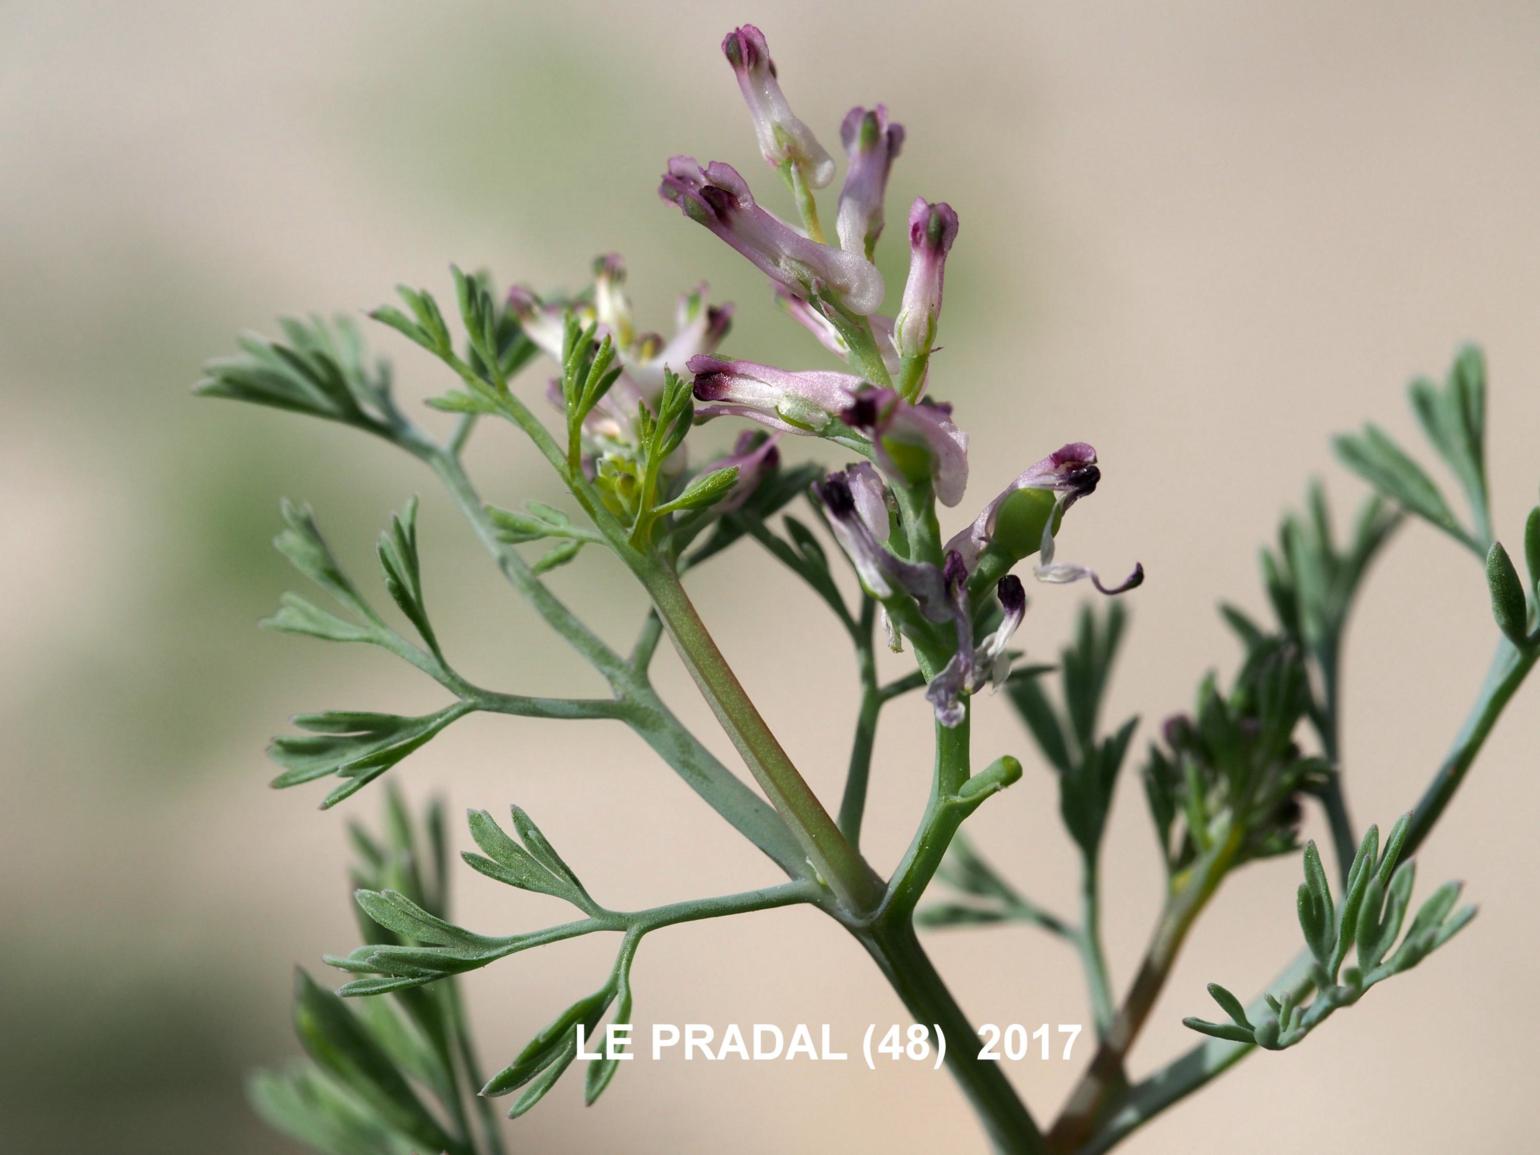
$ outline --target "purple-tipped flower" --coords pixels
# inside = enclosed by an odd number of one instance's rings
[[[715,352],[729,331],[734,310],[731,304],[712,306],[705,303],[706,284],[702,283],[694,291],[681,295],[676,315],[676,331],[666,342],[644,342],[632,351],[632,355],[621,354],[628,376],[633,378],[649,398],[656,396],[663,388],[666,368],[682,376],[686,374],[689,360],[695,356]]]
[[[733,69],[752,118],[761,153],[769,164],[778,168],[789,163],[800,169],[807,184],[820,189],[831,182],[835,168],[833,159],[814,137],[811,131],[792,113],[778,82],[777,72],[762,31],[752,25],[744,25],[729,33],[722,43],[723,53]]]
[[[879,103],[874,109],[852,108],[841,126],[841,138],[849,159],[838,207],[836,229],[841,246],[848,251],[859,253],[870,259],[884,224],[883,203],[892,162],[899,154],[905,134],[902,125],[889,123],[885,106]]]
[[[1027,601],[1021,581],[1013,575],[1007,574],[996,583],[996,596],[1002,608],[1002,618],[995,630],[980,644],[975,653],[975,676],[981,685],[985,683],[997,688],[1008,678],[1011,663],[1005,648],[1023,620]]]
[[[559,362],[563,357],[565,307],[558,304],[546,304],[533,290],[523,285],[514,285],[507,291],[507,306],[518,320],[526,336],[542,351]]]
[[[635,337],[634,321],[630,301],[624,289],[626,274],[623,260],[619,254],[611,253],[595,258],[594,311],[600,325],[612,334],[617,349],[630,346]]]
[[[746,182],[732,166],[717,161],[702,167],[693,157],[672,157],[659,189],[662,198],[678,205],[686,216],[706,226],[772,278],[799,296],[831,295],[850,311],[863,316],[874,312],[882,301],[884,286],[876,267],[859,254],[815,243],[757,204]]]
[[[963,497],[968,477],[967,436],[951,422],[951,406],[924,399],[911,405],[893,389],[866,389],[842,415],[846,423],[865,432],[871,437],[878,465],[891,479],[908,484],[930,481],[940,502],[954,507]]]
[[[921,197],[914,201],[909,214],[911,261],[901,306],[895,319],[894,342],[900,355],[906,357],[926,355],[933,347],[942,305],[945,260],[958,232],[958,216],[946,203],[928,203]]]
[[[940,569],[927,563],[911,563],[894,555],[881,542],[887,536],[888,524],[885,488],[869,463],[860,463],[831,474],[815,486],[835,537],[850,560],[865,591],[882,602],[903,594],[913,598],[929,621],[944,621],[952,616],[952,604]]]
[[[996,584],[996,596],[1003,610],[1000,624],[976,648],[973,643],[972,618],[967,598],[968,569],[957,551],[948,550],[945,577],[947,591],[955,606],[958,649],[927,687],[926,697],[932,704],[939,724],[950,728],[960,724],[964,717],[963,694],[974,694],[987,685],[997,688],[1009,675],[1010,660],[1006,652],[1008,642],[1022,622],[1026,606],[1026,596],[1020,581],[1013,575],[1006,575]]]
[[[926,690],[926,699],[932,703],[938,723],[948,728],[958,726],[966,715],[961,696],[969,691],[974,671],[973,631],[968,592],[968,568],[957,551],[947,550],[942,573],[945,600],[956,631],[955,653],[932,679]]]
[[[1061,584],[1089,578],[1100,592],[1111,595],[1125,592],[1143,583],[1143,567],[1137,564],[1130,576],[1116,586],[1107,586],[1090,567],[1055,561],[1055,534],[1062,516],[1079,499],[1095,491],[1101,476],[1095,451],[1088,443],[1069,443],[1030,467],[986,507],[972,525],[948,543],[948,549],[955,549],[972,565],[984,550],[993,550],[1012,562],[1036,553],[1040,556],[1033,575],[1045,582]]]
[[[972,525],[951,540],[947,548],[959,551],[971,568],[982,551],[994,545],[1016,560],[1040,549],[1045,525],[1052,531],[1057,514],[1080,497],[1092,493],[1101,479],[1095,449],[1087,443],[1069,443],[1029,467],[983,509]],[[1056,494],[1069,498],[1062,507],[1057,506]]]
[[[863,380],[848,374],[823,371],[793,372],[745,361],[731,361],[703,355],[690,358],[688,368],[693,374],[697,416],[704,418],[729,415],[744,416],[778,431],[817,435],[828,430],[853,403]]]
[[[737,478],[730,493],[711,508],[718,514],[724,514],[742,508],[767,477],[775,472],[779,465],[778,435],[752,430],[746,430],[739,434],[730,453],[708,464],[702,471],[702,475],[732,467],[738,468]]]

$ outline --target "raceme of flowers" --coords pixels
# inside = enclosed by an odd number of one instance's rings
[[[546,302],[525,287],[512,289],[509,302],[531,340],[560,364],[568,311],[613,342],[621,368],[619,378],[584,420],[585,470],[592,476],[634,469],[639,411],[655,409],[669,373],[692,377],[696,419],[745,418],[766,432],[747,432],[708,469],[738,466],[737,482],[716,513],[737,509],[777,466],[783,436],[825,437],[865,458],[828,476],[815,489],[831,527],[866,592],[879,601],[895,648],[906,610],[953,631],[956,649],[931,678],[927,696],[943,726],[961,722],[963,698],[1009,673],[1008,641],[1023,619],[1027,598],[1011,567],[1035,554],[1034,577],[1053,584],[1088,579],[1103,593],[1116,594],[1141,584],[1142,567],[1114,586],[1085,566],[1055,560],[1055,536],[1069,507],[1094,491],[1101,477],[1094,448],[1074,441],[1028,467],[944,546],[939,564],[910,556],[893,531],[904,522],[897,490],[955,507],[963,501],[968,480],[968,435],[954,422],[952,406],[927,395],[929,365],[940,327],[946,262],[960,225],[952,206],[916,197],[907,213],[908,273],[896,314],[880,314],[886,286],[871,258],[883,229],[887,180],[906,137],[884,105],[851,108],[840,128],[847,163],[831,242],[822,232],[812,191],[833,183],[836,162],[789,106],[763,33],[748,24],[727,35],[722,49],[743,93],[762,156],[799,198],[801,226],[782,220],[759,203],[744,176],[729,164],[680,155],[669,160],[658,192],[764,272],[784,310],[846,364],[846,369],[793,370],[716,355],[730,327],[732,307],[707,305],[704,284],[681,297],[672,336],[637,330],[618,255],[599,258],[591,291],[572,301]],[[981,641],[973,635],[982,616],[975,600],[993,593],[999,621]]]

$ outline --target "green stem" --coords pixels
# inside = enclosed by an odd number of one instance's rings
[[[1342,785],[1340,747],[1340,689],[1338,644],[1335,640],[1318,648],[1316,658],[1322,681],[1322,713],[1316,720],[1324,754],[1330,766],[1321,797],[1328,822],[1340,878],[1345,883],[1348,870],[1356,853],[1358,840],[1348,808]]]
[[[931,795],[917,831],[889,884],[882,915],[885,920],[908,922],[921,897],[939,868],[954,837],[973,807],[963,803],[956,797],[970,775],[970,732],[971,710],[965,701],[965,715],[955,728],[936,724],[936,754]]]
[[[1414,810],[1402,855],[1408,858],[1428,835],[1464,779],[1504,709],[1540,657],[1540,644],[1517,650],[1504,639],[1500,644],[1478,698],[1449,751]],[[1253,1044],[1211,1039],[1201,1043],[1126,1091],[1106,1117],[1096,1135],[1080,1149],[1078,1155],[1101,1155],[1139,1127],[1229,1069],[1255,1049]],[[1305,949],[1264,989],[1276,998],[1289,991],[1301,1000],[1313,986],[1314,959]],[[1269,1007],[1261,996],[1248,1006],[1248,1014],[1263,1015]]]
[[[447,452],[437,451],[426,454],[426,461],[443,482],[508,581],[569,644],[608,678],[625,670],[625,660],[612,650],[561,602],[532,572],[519,554],[499,539],[495,528],[461,463]]]
[[[924,381],[930,353],[929,348],[923,353],[903,358],[901,362],[899,378],[896,384],[897,391],[911,404],[917,401]]]
[[[855,932],[915,1019],[941,1033],[945,1040],[947,1065],[983,1123],[997,1152],[1013,1155],[1038,1155],[1045,1150],[1040,1130],[1021,1098],[1017,1095],[999,1062],[979,1059],[980,1043],[975,1029],[922,948],[910,922],[906,919],[879,924]]]
[[[896,485],[892,487],[898,503],[900,516],[909,546],[908,560],[940,565],[943,561],[939,525],[932,492],[928,484],[912,486]]]
[[[810,880],[798,880],[767,887],[723,896],[683,901],[619,915],[629,927],[647,932],[673,925],[799,904],[817,903],[822,896],[822,889]]]
[[[780,167],[795,200],[808,238],[818,244],[825,244],[825,237],[819,218],[815,196],[802,171],[801,166],[793,161],[788,161]]]
[[[453,1024],[454,1042],[460,1066],[470,1090],[481,1127],[486,1139],[488,1155],[504,1155],[505,1150],[497,1111],[490,1100],[476,1093],[487,1083],[478,1058],[456,979],[451,978],[444,984]]]
[[[1540,657],[1540,644],[1530,644],[1520,651],[1505,639],[1500,641],[1477,701],[1455,741],[1414,810],[1402,856],[1409,857],[1428,835],[1459,788],[1503,710]]]
[[[852,846],[858,847],[868,790],[877,726],[884,699],[877,682],[873,640],[875,603],[867,597],[863,602],[860,621],[857,627],[857,657],[862,693],[838,820],[839,828]]]
[[[825,315],[835,327],[848,350],[850,363],[865,379],[878,386],[891,387],[892,379],[875,341],[868,319],[845,311],[837,302],[824,299],[826,306]]]
[[[1056,1152],[1078,1152],[1091,1135],[1111,1100],[1128,1088],[1124,1061],[1152,1011],[1192,925],[1212,897],[1240,846],[1239,832],[1234,833],[1200,860],[1176,883],[1128,994],[1111,1022],[1090,1065],[1071,1093],[1061,1114],[1048,1135],[1049,1148]]]
[[[848,841],[797,770],[743,688],[675,575],[654,561],[635,567],[693,679],[766,795],[801,844],[809,860],[848,911],[857,915],[874,910],[882,897],[881,880]]]
[[[628,664],[639,674],[645,674],[649,668],[662,634],[662,623],[655,610],[650,608],[628,659]]]
[[[1114,1002],[1100,929],[1099,867],[1094,855],[1085,857],[1082,875],[1082,921],[1075,938],[1087,980],[1095,1029],[1099,1039],[1104,1039],[1111,1027],[1114,1015]]]
[[[444,452],[416,449],[445,483],[462,512],[511,585],[530,601],[542,618],[605,676],[620,698],[622,718],[707,804],[795,879],[807,875],[805,853],[779,816],[699,742],[674,716],[629,662],[610,649],[535,576],[517,552],[499,539],[479,497],[459,462]]]

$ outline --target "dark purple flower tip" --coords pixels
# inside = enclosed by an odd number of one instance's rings
[[[1020,615],[1024,613],[1026,604],[1026,597],[1023,585],[1018,577],[1012,574],[1008,574],[999,580],[996,586],[996,596],[1007,616]]]
[[[686,368],[693,376],[693,395],[697,400],[705,402],[720,400],[731,388],[729,366],[718,358],[705,354],[698,354],[687,359]]]
[[[818,494],[829,515],[839,521],[846,521],[855,515],[855,500],[844,472],[836,472],[828,475],[823,481],[816,484]]]
[[[767,42],[762,32],[755,25],[744,25],[727,34],[722,43],[722,52],[732,67],[739,71],[754,71],[763,65],[770,69],[771,75],[775,74],[774,64],[769,54]]]
[[[1067,443],[1052,454],[1048,460],[1063,490],[1078,497],[1091,494],[1096,488],[1101,478],[1096,452],[1092,446],[1083,442]]]
[[[944,256],[948,253],[957,235],[959,224],[958,216],[951,206],[943,202],[930,203],[918,197],[911,208],[909,221],[911,248],[915,250],[925,249]]]
[[[1145,576],[1141,563],[1136,563],[1134,570],[1121,584],[1111,587],[1105,586],[1097,575],[1091,574],[1092,583],[1098,591],[1107,596],[1117,595],[1134,589],[1142,585]]]
[[[625,268],[622,256],[617,253],[607,253],[596,257],[593,263],[593,275],[597,278],[605,278],[615,281],[622,281],[625,276]]]
[[[968,576],[967,567],[961,554],[954,550],[948,550],[945,556],[943,567],[943,580],[949,591],[956,591],[965,588]]]
[[[853,403],[840,414],[842,421],[853,428],[864,430],[874,429],[878,421],[878,406],[875,396],[869,394],[856,397]]]
[[[1167,746],[1175,752],[1187,743],[1193,731],[1192,721],[1185,714],[1176,714],[1167,718],[1162,726],[1162,734]]]
[[[721,342],[730,329],[735,306],[729,303],[718,306],[708,306],[706,315],[707,321],[705,338],[713,347]]]
[[[524,285],[513,285],[507,290],[506,301],[507,307],[517,315],[522,315],[532,311],[539,305],[539,299],[532,289]]]

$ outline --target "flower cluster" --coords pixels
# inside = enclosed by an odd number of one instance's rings
[[[785,310],[853,371],[795,371],[702,353],[689,360],[700,419],[741,416],[779,433],[823,437],[861,452],[868,460],[829,475],[817,490],[829,522],[867,593],[882,604],[888,623],[912,606],[923,622],[952,626],[950,656],[932,676],[928,694],[941,724],[954,727],[964,718],[963,697],[1007,676],[1007,643],[1023,618],[1027,597],[1010,568],[1036,553],[1035,577],[1050,583],[1088,578],[1102,593],[1120,593],[1142,582],[1142,568],[1112,587],[1087,567],[1056,561],[1054,539],[1064,513],[1101,479],[1093,448],[1073,442],[1028,468],[932,558],[926,558],[911,524],[895,549],[892,517],[898,488],[954,507],[962,501],[968,480],[968,436],[954,423],[952,406],[925,395],[930,358],[937,347],[947,257],[958,234],[958,215],[950,205],[916,197],[908,214],[909,270],[899,307],[891,319],[878,313],[886,289],[871,259],[883,226],[887,183],[906,136],[884,105],[851,108],[840,128],[848,162],[837,211],[835,244],[823,237],[811,191],[833,182],[834,163],[806,125],[792,113],[762,32],[748,25],[729,33],[722,48],[744,94],[763,158],[784,176],[801,205],[802,228],[784,222],[758,203],[743,176],[729,165],[681,156],[670,159],[659,193],[744,255],[769,277]],[[993,585],[1000,623],[975,644],[976,599]]]
[[[814,191],[832,184],[837,165],[807,125],[793,114],[762,32],[748,24],[731,32],[721,46],[742,90],[762,157],[782,177],[799,204],[800,224],[788,223],[760,204],[742,173],[724,162],[674,156],[661,179],[659,195],[730,245],[768,277],[782,308],[845,364],[841,369],[794,370],[716,355],[732,315],[729,307],[706,307],[701,288],[682,299],[674,337],[636,332],[618,257],[600,258],[591,294],[575,303],[547,304],[518,288],[509,299],[530,337],[560,360],[566,312],[574,311],[615,343],[623,372],[584,422],[589,472],[624,474],[633,467],[637,412],[655,409],[668,371],[691,376],[697,420],[745,418],[769,432],[740,437],[731,455],[714,464],[738,466],[738,484],[719,510],[738,507],[778,460],[777,440],[786,435],[828,439],[866,459],[828,476],[816,490],[831,526],[866,592],[879,603],[895,649],[907,634],[930,669],[930,698],[940,723],[954,727],[964,716],[963,698],[1009,673],[1008,641],[1022,620],[1027,598],[1011,568],[1036,554],[1034,575],[1047,583],[1089,579],[1101,593],[1119,593],[1141,583],[1141,568],[1113,587],[1086,567],[1055,560],[1055,536],[1069,507],[1095,490],[1101,475],[1093,447],[1074,441],[1029,467],[945,544],[925,533],[918,510],[961,504],[969,481],[968,436],[954,421],[952,406],[927,395],[930,361],[938,346],[946,263],[960,226],[952,206],[916,197],[908,212],[909,270],[894,315],[879,312],[887,289],[872,258],[883,229],[887,183],[906,136],[883,104],[849,109],[839,131],[847,160],[832,240],[823,234]],[[998,623],[978,642],[974,627],[998,614]]]

